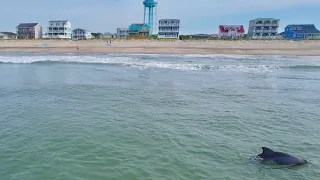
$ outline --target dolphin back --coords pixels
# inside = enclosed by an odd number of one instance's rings
[[[265,160],[270,160],[280,165],[300,165],[308,163],[309,162],[304,159],[295,157],[291,155],[281,152],[276,152],[266,147],[262,147],[263,151],[262,153],[257,156]]]
[[[292,157],[278,157],[280,158],[276,158],[272,159],[273,162],[278,164],[281,165],[300,165],[308,163],[306,160],[300,158]]]

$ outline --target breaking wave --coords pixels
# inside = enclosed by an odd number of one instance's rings
[[[273,56],[264,56],[242,55],[166,55],[154,54],[144,55],[140,54],[126,55],[118,55],[110,54],[106,55],[68,54],[12,54],[2,54],[0,57],[0,64],[31,64],[44,65],[67,64],[94,64],[114,66],[121,66],[145,69],[150,68],[183,70],[190,71],[207,71],[222,70],[246,72],[271,72],[280,69],[312,70],[320,70],[320,66],[308,65],[279,65],[278,62],[284,62],[291,58],[292,59],[297,57]]]
[[[121,57],[115,56],[81,56],[69,55],[67,56],[0,56],[0,63],[13,64],[34,64],[43,65],[66,64],[96,64],[105,65],[122,66],[138,68],[142,69],[149,68],[171,69],[182,70],[194,71],[205,70],[223,70],[246,71],[270,71],[275,70],[280,68],[278,66],[260,65],[224,64],[220,64],[202,63],[199,61],[193,61],[185,60],[177,61],[173,56],[172,60],[166,60],[143,58],[136,56],[129,57],[125,56]]]

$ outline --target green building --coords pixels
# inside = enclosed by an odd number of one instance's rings
[[[150,28],[148,24],[137,24],[135,23],[129,26],[129,37],[148,37],[150,34]]]

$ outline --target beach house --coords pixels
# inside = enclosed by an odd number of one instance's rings
[[[97,38],[104,39],[108,39],[117,38],[117,34],[108,32],[105,33],[101,34],[103,33],[99,33]]]
[[[72,32],[72,39],[78,40],[81,39],[91,39],[92,37],[91,31],[81,28],[76,28],[78,29],[74,29]]]
[[[22,39],[37,39],[42,38],[42,28],[39,23],[20,23],[16,28],[17,38]]]
[[[245,32],[244,29],[243,25],[220,25],[219,28],[219,33],[218,37],[221,38],[241,38],[243,37]]]
[[[158,31],[158,38],[179,38],[180,20],[178,19],[161,19],[159,20]]]
[[[150,32],[150,28],[148,24],[141,24],[135,23],[131,25],[130,25],[128,29],[129,29],[128,36],[131,37],[148,37]]]
[[[127,37],[129,33],[129,29],[127,28],[117,28],[117,38],[127,38]]]
[[[0,32],[0,39],[17,39],[17,34],[10,32]]]
[[[249,21],[249,26],[247,36],[249,38],[274,38],[277,36],[278,32],[279,25],[280,19],[268,18],[260,18],[256,19]]]
[[[49,23],[47,27],[47,38],[71,39],[72,38],[72,34],[71,23],[67,20],[61,20],[57,21],[49,21]]]
[[[288,39],[320,39],[320,31],[316,28],[314,24],[296,24],[294,25],[287,25],[285,28],[284,35],[283,33],[283,38]]]

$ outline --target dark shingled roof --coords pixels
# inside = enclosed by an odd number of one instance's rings
[[[137,26],[143,26],[144,24],[135,23],[134,25]]]
[[[11,35],[17,35],[17,34],[10,32],[0,32],[0,34]]]
[[[68,22],[70,20],[52,20],[54,21],[49,21],[49,23],[52,22]]]
[[[193,36],[212,36],[209,34],[192,34],[194,35],[190,35]]]
[[[158,21],[181,21],[178,19],[161,19]]]
[[[39,24],[37,23],[21,23],[16,27],[19,28],[23,28],[34,27]]]
[[[317,29],[316,28],[314,24],[296,24],[294,25],[287,25],[292,28],[291,29],[291,30],[296,33],[320,33],[320,31]],[[295,30],[295,28],[301,28],[301,30]]]

